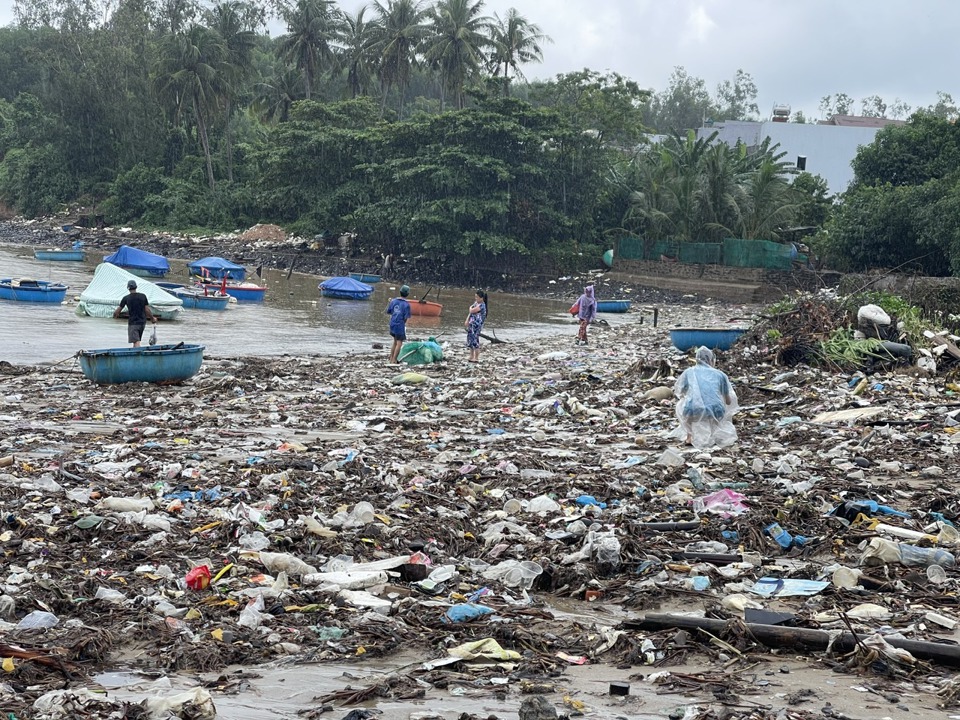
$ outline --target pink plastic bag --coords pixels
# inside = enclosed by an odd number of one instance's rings
[[[746,496],[727,488],[725,488],[706,496],[695,498],[693,502],[694,513],[700,514],[707,512],[725,517],[738,516],[749,509],[744,503]]]

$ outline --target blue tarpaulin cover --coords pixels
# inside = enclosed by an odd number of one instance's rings
[[[373,287],[348,277],[333,277],[319,284],[319,288],[324,296],[357,299],[366,299],[373,293]]]
[[[187,266],[191,274],[219,279],[225,276],[229,279],[242,280],[246,278],[246,268],[220,257],[205,257],[193,262]]]
[[[129,246],[123,245],[114,253],[103,258],[105,262],[125,268],[134,268],[149,271],[156,274],[164,274],[169,272],[169,263],[165,257]]]

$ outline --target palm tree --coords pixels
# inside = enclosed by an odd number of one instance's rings
[[[226,46],[218,33],[201,25],[193,25],[186,32],[167,35],[164,39],[159,58],[155,82],[158,95],[172,104],[176,123],[180,124],[185,107],[191,109],[205,157],[208,180],[211,189],[215,189],[215,182],[208,130],[210,117],[217,107],[222,94],[223,79],[228,53]]]
[[[502,70],[504,81],[503,85],[505,97],[510,95],[510,79],[509,74],[512,67],[515,77],[524,78],[519,65],[532,62],[542,62],[543,58],[541,43],[553,42],[550,37],[544,34],[539,26],[531,23],[514,9],[510,7],[505,18],[501,19],[498,15],[494,15],[495,23],[492,36],[494,51],[491,59],[494,76],[499,76]]]
[[[426,39],[424,56],[429,65],[439,70],[442,89],[451,91],[457,109],[462,109],[465,103],[464,88],[467,80],[477,73],[484,63],[483,51],[491,44],[490,34],[492,27],[490,18],[480,15],[485,0],[439,0],[429,13],[432,21],[431,33]]]
[[[378,74],[382,90],[381,116],[384,112],[388,91],[395,86],[399,89],[398,115],[402,117],[404,94],[409,82],[410,72],[416,61],[416,55],[426,30],[423,24],[425,13],[418,0],[387,0],[385,5],[378,0],[374,6],[378,15],[377,22],[376,39],[372,46],[378,57]]]
[[[263,121],[284,122],[288,120],[291,107],[295,101],[302,99],[301,84],[301,78],[296,70],[288,67],[284,67],[277,70],[272,78],[255,86],[255,98],[251,108]]]
[[[741,172],[736,158],[743,146],[730,148],[726,143],[716,142],[702,155],[701,168],[702,191],[701,196],[703,223],[714,241],[718,241],[726,237],[732,237],[742,225],[742,214],[745,199],[743,189],[745,174]]]
[[[225,120],[225,151],[227,158],[228,181],[233,181],[232,137],[231,124],[234,100],[252,68],[253,51],[256,43],[256,36],[253,26],[255,21],[252,7],[237,0],[230,0],[215,6],[209,16],[209,26],[219,34],[225,46],[227,54],[221,86]]]
[[[297,0],[296,4],[282,12],[282,16],[287,25],[288,33],[279,38],[278,51],[281,57],[292,63],[303,73],[306,99],[310,101],[312,91],[316,78],[325,65],[329,65],[335,56],[332,45],[339,31],[339,12],[335,7],[335,0]]]
[[[623,220],[624,227],[631,229],[647,239],[648,243],[671,237],[673,230],[673,217],[675,209],[675,193],[668,190],[672,172],[672,163],[668,154],[655,146],[639,156],[630,167],[632,177],[625,180],[625,184],[633,189],[629,196],[629,205]]]
[[[366,93],[374,74],[375,57],[372,49],[376,41],[376,24],[364,18],[368,7],[363,5],[355,15],[344,13],[344,20],[339,40],[342,46],[340,53],[340,66],[346,70],[348,88],[353,98]]]
[[[774,240],[778,239],[778,231],[792,221],[796,213],[798,206],[784,175],[782,164],[768,156],[763,158],[757,168],[745,184],[744,190],[746,199],[741,228],[741,238],[746,239],[759,239]]]

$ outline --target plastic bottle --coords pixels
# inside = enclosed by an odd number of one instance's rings
[[[777,523],[772,523],[764,529],[764,532],[779,544],[783,549],[789,549],[793,544],[794,538]]]
[[[899,548],[900,554],[900,562],[906,566],[922,566],[939,565],[943,567],[954,567],[956,563],[956,558],[949,552],[945,550],[937,548],[922,548],[907,544],[900,544]]]

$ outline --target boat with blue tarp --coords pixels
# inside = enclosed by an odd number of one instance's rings
[[[9,278],[0,279],[0,299],[22,302],[47,303],[60,303],[64,300],[68,286],[64,284],[26,278],[17,279]]]
[[[198,276],[207,279],[214,279],[218,280],[225,277],[229,280],[242,281],[246,279],[247,272],[245,267],[219,257],[212,256],[203,258],[188,264],[188,269],[191,275]]]
[[[340,299],[361,300],[369,299],[375,289],[372,286],[358,281],[350,277],[341,276],[328,279],[319,284],[318,287],[323,297]]]
[[[140,277],[163,277],[170,271],[169,261],[163,256],[126,245],[122,245],[117,251],[104,257],[104,262],[117,266]]]
[[[204,345],[181,343],[160,345],[141,347],[96,349],[87,351],[81,350],[77,355],[83,373],[91,381],[100,384],[116,384],[132,382],[143,382],[164,384],[181,382],[194,376],[202,365]]]
[[[195,309],[221,311],[226,310],[230,302],[230,296],[217,291],[211,291],[198,287],[190,287],[180,284],[169,282],[157,282],[156,285],[169,293],[182,300],[184,309]]]

